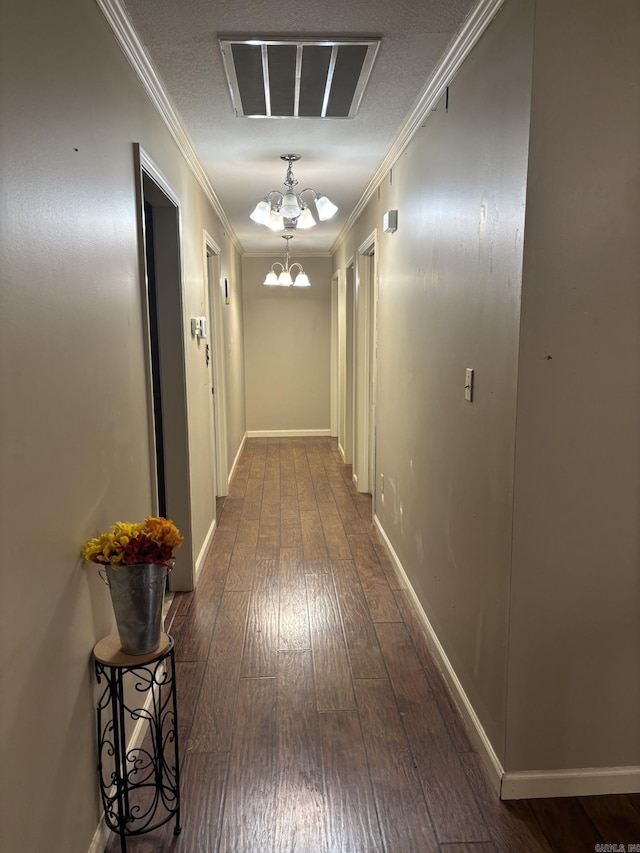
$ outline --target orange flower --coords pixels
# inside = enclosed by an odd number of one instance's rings
[[[160,517],[147,517],[145,521],[145,526],[144,531],[149,538],[161,545],[167,545],[171,548],[178,548],[185,541],[172,521],[168,519]]]

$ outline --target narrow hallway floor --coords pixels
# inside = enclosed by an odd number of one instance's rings
[[[226,498],[218,500],[218,525],[196,592],[175,594],[165,626],[176,642],[183,832],[175,838],[172,822],[155,832],[127,840],[128,853],[502,853],[585,853],[603,842],[640,842],[640,795],[500,802],[490,786],[424,638],[410,599],[371,520],[371,498],[354,490],[350,467],[342,464],[335,439],[325,438],[247,439]],[[120,840],[112,835],[107,853],[119,853]]]

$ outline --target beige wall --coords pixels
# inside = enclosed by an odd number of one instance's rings
[[[301,262],[311,281],[311,288],[266,287],[261,284],[273,261],[283,262],[284,251],[268,257],[244,256],[242,266],[245,344],[247,427],[248,431],[325,430],[330,429],[330,341],[331,319],[331,258],[298,257],[295,252],[295,240],[292,247],[292,262]]]
[[[537,0],[532,126],[529,168],[519,378],[509,682],[507,767],[528,769],[640,765],[640,204],[640,7],[636,0],[580,3]]]
[[[229,453],[232,462],[244,432],[244,416],[240,268],[230,241],[116,42],[97,5],[76,0],[53,4],[38,0],[27,0],[4,11],[0,37],[3,130],[0,157],[2,202],[0,320],[0,530],[2,551],[0,731],[2,742],[0,849],[17,853],[44,849],[50,853],[86,853],[99,819],[94,736],[94,698],[89,656],[95,641],[112,629],[112,608],[94,567],[80,564],[79,546],[117,519],[141,519],[152,509],[142,292],[139,277],[133,142],[140,142],[182,202],[184,316],[202,313],[204,270],[203,232],[205,228],[222,248],[222,269],[230,277],[234,299],[224,320],[230,348],[228,365]],[[210,401],[201,355],[185,326],[193,549],[196,556],[215,513],[209,481],[211,468]]]
[[[553,781],[556,769],[627,767],[631,786],[640,757],[639,605],[640,425],[640,208],[637,203],[640,186],[640,10],[634,1],[577,3],[562,0],[508,0],[451,83],[448,113],[440,101],[336,253],[333,269],[341,269],[389,208],[399,209],[399,231],[378,239],[379,294],[377,470],[385,479],[384,496],[377,482],[377,514],[496,754],[506,771]],[[471,405],[463,400],[464,367],[475,368],[475,399]],[[618,784],[613,777],[598,784],[602,793]]]
[[[378,260],[377,514],[459,678],[499,756],[504,754],[510,551],[520,288],[532,47],[532,4],[526,0],[503,9],[450,86],[448,113],[442,100],[399,160],[336,256],[336,265],[341,268],[375,227],[379,229]],[[383,213],[390,208],[398,208],[398,231],[391,235],[381,232]],[[475,402],[463,399],[466,367],[475,369]],[[380,474],[385,480],[384,497],[380,491]]]
[[[399,209],[399,230],[379,238],[378,472],[386,474],[384,501],[378,493],[378,514],[500,759],[512,770],[640,764],[638,652],[639,322],[638,9],[634,0],[611,3],[538,0],[521,317],[520,303],[533,25],[531,0],[509,0],[451,85],[449,112],[440,103],[336,254],[335,268],[341,268],[390,207]],[[139,141],[181,199],[185,317],[202,313],[204,278],[203,228],[222,247],[221,274],[229,278],[231,302],[224,312],[229,465],[248,429],[329,428],[330,262],[303,258],[314,285],[309,291],[266,292],[259,284],[267,259],[240,259],[127,63],[96,6],[76,0],[25,0],[4,15],[0,32],[3,132],[0,156],[2,202],[0,314],[0,521],[3,591],[0,601],[0,730],[2,745],[0,849],[13,852],[86,853],[98,821],[90,648],[113,627],[107,591],[78,557],[80,544],[117,518],[142,518],[152,505],[132,143]],[[193,538],[196,553],[213,517],[208,383],[201,351],[185,328]],[[464,367],[476,369],[476,401],[463,401]]]

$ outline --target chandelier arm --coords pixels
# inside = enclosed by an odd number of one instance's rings
[[[310,283],[308,277],[305,273],[302,264],[298,262],[290,263],[290,242],[294,235],[292,234],[286,234],[282,236],[286,242],[285,257],[284,255],[285,264],[277,261],[272,264],[269,274],[265,278],[264,285],[279,285],[309,287]],[[292,281],[292,275],[297,269],[296,280]],[[278,280],[267,280],[271,276],[275,276]],[[276,274],[276,267],[280,267],[280,273]]]
[[[309,203],[306,202],[302,197],[305,192],[309,192],[313,193],[314,201],[318,194],[316,190],[310,187],[306,187],[297,194],[301,210],[304,210],[310,207]]]

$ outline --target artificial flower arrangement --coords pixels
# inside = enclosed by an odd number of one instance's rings
[[[173,568],[173,549],[181,546],[183,539],[174,523],[166,518],[148,516],[143,523],[115,522],[110,530],[87,542],[81,552],[84,560],[111,567],[117,570],[119,566],[153,563]]]

